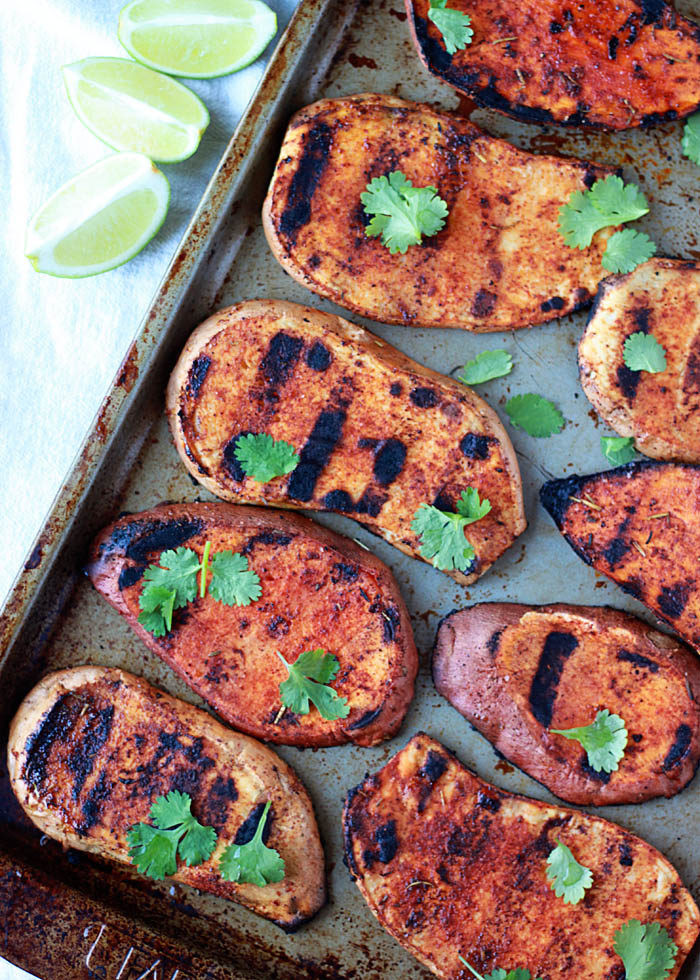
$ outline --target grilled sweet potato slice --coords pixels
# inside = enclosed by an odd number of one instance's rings
[[[190,794],[194,816],[219,834],[216,848],[208,862],[189,867],[180,861],[174,880],[234,901],[291,932],[312,917],[325,902],[324,859],[311,801],[295,773],[280,757],[257,741],[227,729],[203,711],[161,692],[140,678],[117,669],[84,666],[49,674],[28,694],[11,724],[7,761],[13,790],[27,815],[44,833],[72,847],[131,865],[126,831],[138,822],[150,822],[149,810],[156,798],[173,790]],[[268,846],[277,849],[286,864],[283,881],[262,886],[224,881],[217,865],[225,846],[237,839],[239,844],[251,839],[267,801],[271,802],[265,832],[269,829]]]
[[[418,507],[425,502],[453,512],[461,492],[471,485],[493,504],[490,515],[467,528],[477,555],[467,573],[450,573],[463,584],[475,580],[508,548],[525,527],[520,476],[512,445],[495,412],[468,387],[423,367],[363,329],[335,316],[279,300],[241,303],[209,318],[191,336],[170,379],[167,400],[168,417],[178,451],[191,474],[215,495],[233,501],[338,512],[353,517],[409,555],[418,557],[419,542],[410,525]],[[238,437],[263,431],[296,446],[302,461],[290,475],[261,484],[245,476],[234,454]]]
[[[700,466],[644,461],[628,464],[606,472],[552,481],[541,487],[540,498],[567,541],[584,561],[609,577],[668,623],[696,649],[700,648]]]
[[[613,934],[630,918],[663,924],[680,949],[669,979],[673,980],[700,931],[700,912],[670,863],[649,844],[604,819],[513,795],[480,780],[437,741],[420,732],[376,774],[370,776],[348,795],[344,813],[346,860],[360,891],[382,926],[438,977],[464,980],[471,975],[459,960],[460,954],[482,974],[495,969],[528,968],[532,976],[564,980],[606,980],[624,976],[622,962],[613,949]],[[565,905],[546,880],[547,858],[559,840],[570,848],[578,861],[593,871],[593,884],[580,904]]]
[[[700,106],[700,27],[680,15],[663,0],[530,0],[519,4],[503,0],[450,0],[448,7],[469,14],[474,35],[470,44],[450,55],[440,32],[428,18],[429,0],[405,0],[409,24],[419,55],[428,69],[456,89],[470,95],[477,103],[524,122],[590,127],[611,130],[645,127],[692,113]]]
[[[600,263],[611,229],[599,232],[590,248],[580,251],[567,247],[557,228],[559,209],[575,190],[582,190],[612,171],[579,160],[529,154],[487,134],[462,117],[384,95],[367,94],[316,103],[298,112],[290,123],[263,210],[263,224],[272,251],[287,272],[310,290],[362,315],[384,322],[426,327],[456,327],[481,332],[530,326],[564,315],[588,303],[605,273]],[[365,233],[368,221],[360,197],[372,179],[399,169],[418,187],[434,186],[450,209],[444,229],[401,255],[392,255],[387,247]]]
[[[567,802],[586,805],[639,802],[657,796],[674,796],[693,778],[700,756],[700,661],[694,652],[632,616],[611,609],[560,604],[538,607],[507,603],[479,604],[449,615],[440,623],[431,665],[436,687],[502,754]],[[623,717],[628,734],[627,748],[617,770],[609,773],[591,768],[581,745],[549,731],[589,725],[602,708]]]
[[[409,617],[392,574],[380,560],[351,541],[301,516],[219,503],[165,505],[120,519],[102,532],[94,544],[88,570],[95,587],[120,612],[141,639],[234,727],[267,741],[306,746],[326,746],[352,742],[371,746],[397,733],[412,697],[418,661]],[[229,550],[244,555],[260,579],[261,599],[246,606],[227,606],[207,594],[174,613],[172,631],[158,639],[138,623],[144,570],[149,563],[158,563],[164,550],[183,545],[201,555],[208,540],[213,553]],[[306,716],[282,710],[279,685],[289,676],[276,651],[291,663],[305,650],[321,648],[337,657],[341,667],[332,685],[348,702],[350,713],[345,719],[325,720],[313,706]]]
[[[581,382],[586,395],[606,422],[622,436],[633,436],[638,450],[650,457],[700,463],[700,263],[656,258],[641,265],[628,275],[614,276],[602,282],[588,325],[579,345],[579,365]],[[667,369],[659,373],[632,371],[624,363],[624,341],[636,332],[651,333],[666,350]]]

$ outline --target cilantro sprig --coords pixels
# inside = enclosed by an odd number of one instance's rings
[[[531,972],[527,969],[519,968],[515,968],[508,971],[502,968],[496,968],[490,974],[482,975],[477,972],[465,958],[458,954],[458,957],[461,963],[466,966],[477,980],[531,980]]]
[[[471,20],[469,15],[457,10],[447,7],[447,0],[430,0],[428,16],[442,34],[448,54],[455,54],[457,50],[463,50],[472,41],[473,31],[470,26]]]
[[[263,810],[253,837],[249,842],[242,844],[231,843],[222,853],[219,863],[219,869],[224,880],[239,883],[249,883],[262,887],[269,883],[277,883],[285,877],[285,863],[277,850],[267,847],[263,841],[263,834],[271,804],[268,799]]]
[[[651,373],[659,373],[666,370],[666,352],[663,346],[651,335],[641,331],[629,335],[624,342],[623,353],[624,364],[631,370],[644,371]]]
[[[558,839],[557,845],[547,858],[547,875],[556,896],[563,899],[565,904],[576,904],[583,899],[585,892],[593,884],[593,875],[591,870],[578,862],[569,848]]]
[[[561,431],[564,427],[564,418],[562,414],[551,401],[534,393],[513,396],[505,405],[505,410],[513,426],[522,429],[533,437],[546,438]]]
[[[279,685],[282,704],[297,714],[309,714],[311,701],[325,720],[334,720],[347,717],[349,709],[346,698],[340,697],[328,683],[334,679],[340,667],[338,658],[319,649],[302,652],[295,662],[290,665],[278,651],[278,656],[288,671],[288,678]]]
[[[549,729],[552,733],[561,735],[570,740],[578,741],[587,753],[588,765],[597,772],[612,772],[617,771],[619,763],[623,757],[628,739],[628,733],[624,721],[620,716],[610,713],[607,708],[597,712],[595,720],[589,725],[565,730]]]
[[[700,113],[696,113],[689,117],[684,127],[682,142],[682,150],[684,155],[695,163],[700,165]]]
[[[447,204],[438,195],[436,188],[431,186],[415,188],[410,180],[400,171],[393,171],[387,176],[374,177],[360,196],[366,215],[373,215],[364,233],[370,237],[381,236],[381,243],[389,248],[390,254],[405,253],[409,246],[420,244],[423,236],[430,237],[444,227],[448,212]]]
[[[674,965],[678,949],[665,928],[656,922],[642,924],[639,920],[631,919],[614,933],[613,944],[614,950],[623,961],[626,980],[664,980]]]
[[[185,547],[164,551],[159,558],[160,565],[151,564],[144,573],[144,585],[139,598],[140,612],[137,622],[156,637],[165,636],[172,628],[172,618],[174,610],[185,606],[196,598],[198,590],[197,578],[200,574],[199,595],[203,598],[206,592],[208,573],[212,575],[208,585],[209,595],[226,605],[248,605],[261,597],[260,577],[248,567],[248,559],[244,556],[229,550],[215,553],[210,559],[211,543],[206,542],[201,562],[195,551]]]
[[[488,499],[480,500],[477,489],[469,487],[462,493],[457,505],[457,513],[445,512],[432,505],[422,504],[415,513],[410,528],[421,538],[420,554],[440,570],[448,571],[453,569],[464,572],[468,570],[477,553],[465,536],[464,529],[469,525],[485,517],[492,509]]]
[[[649,207],[646,197],[634,183],[625,184],[622,179],[613,174],[597,180],[589,190],[573,192],[568,202],[559,209],[559,231],[567,245],[573,248],[584,249],[591,245],[594,235],[604,228],[633,221],[648,213]],[[613,234],[608,241],[602,260],[602,266],[613,273],[628,273],[656,253],[656,244],[645,234],[629,229],[624,229]]]
[[[139,823],[130,828],[126,835],[130,847],[129,855],[139,872],[157,880],[176,873],[178,855],[189,866],[196,866],[209,859],[215,848],[217,836],[215,829],[201,824],[191,813],[191,797],[187,794],[172,790],[167,795],[158,797],[152,805],[150,811],[151,824]]]
[[[267,483],[277,477],[287,475],[295,470],[300,460],[299,455],[291,444],[283,440],[277,440],[268,434],[248,434],[237,439],[234,454],[245,474],[260,483]]]
[[[636,454],[633,437],[606,437],[604,436],[600,438],[602,452],[606,459],[615,466],[621,465],[630,462],[634,459]]]
[[[496,350],[486,350],[479,354],[474,359],[467,362],[462,370],[462,374],[458,375],[458,379],[468,385],[474,386],[509,374],[513,368],[512,358],[509,352],[505,350],[500,349]]]

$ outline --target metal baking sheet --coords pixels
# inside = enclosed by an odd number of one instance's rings
[[[415,980],[428,974],[376,923],[342,864],[340,813],[345,792],[384,762],[419,728],[440,739],[483,777],[507,790],[554,801],[545,788],[505,762],[436,692],[429,677],[428,656],[441,616],[474,601],[571,602],[615,606],[654,621],[641,605],[578,560],[537,502],[538,487],[549,477],[605,469],[598,438],[607,432],[579,388],[575,350],[587,316],[584,312],[529,330],[494,335],[388,326],[352,317],[419,361],[447,375],[489,346],[509,349],[516,365],[512,375],[478,388],[497,411],[511,395],[534,390],[556,401],[568,421],[562,434],[540,441],[508,426],[522,470],[529,529],[481,581],[466,589],[424,563],[409,559],[347,518],[321,516],[316,519],[363,542],[393,569],[412,616],[421,663],[416,696],[399,736],[375,749],[278,750],[299,772],[314,800],[328,862],[330,903],[313,922],[291,937],[239,907],[178,885],[156,884],[41,838],[21,814],[9,790],[6,769],[0,770],[0,908],[10,924],[12,909],[33,907],[39,923],[43,888],[56,897],[52,931],[61,956],[25,927],[0,931],[0,954],[48,978],[133,976],[121,964],[131,945],[140,943],[142,963],[163,959],[148,975],[160,980],[201,976]],[[9,719],[26,690],[46,671],[87,662],[125,667],[189,702],[202,702],[146,648],[79,574],[92,534],[122,510],[141,510],[163,501],[213,499],[186,474],[172,445],[162,411],[167,376],[189,332],[211,311],[246,298],[284,298],[342,314],[343,310],[314,296],[284,274],[266,245],[258,217],[286,121],[296,109],[314,99],[375,90],[461,112],[488,131],[533,152],[569,154],[622,167],[626,177],[637,181],[650,199],[651,212],[640,224],[668,255],[699,259],[698,169],[680,155],[680,124],[667,124],[650,131],[608,135],[525,126],[476,107],[425,72],[410,42],[405,14],[398,0],[363,1],[356,9],[344,0],[303,0],[211,185],[49,520],[5,609],[0,720],[4,740]],[[595,811],[651,841],[675,864],[696,899],[700,901],[699,778],[676,798]],[[118,921],[114,939],[89,953],[101,925]],[[700,979],[700,957],[696,948],[681,976]],[[677,4],[683,13],[700,20],[700,0]],[[138,939],[130,943],[129,918]]]

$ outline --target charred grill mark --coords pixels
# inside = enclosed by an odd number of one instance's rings
[[[566,306],[565,300],[559,296],[554,296],[548,300],[541,302],[541,308],[542,312],[561,311]]]
[[[383,710],[382,705],[379,708],[366,712],[358,719],[350,725],[348,726],[348,730],[351,731],[359,730],[365,728],[377,719]]]
[[[500,643],[500,639],[504,629],[500,629],[490,635],[487,642],[487,649],[490,655],[494,657],[498,650]]]
[[[282,387],[291,375],[299,359],[303,346],[303,340],[280,331],[272,337],[268,349],[260,363],[260,370],[268,384],[274,388]]]
[[[265,531],[252,536],[241,551],[244,556],[248,556],[257,545],[271,545],[275,547],[285,547],[292,541],[292,537],[283,533],[269,531]]]
[[[189,396],[196,399],[198,396],[211,364],[211,358],[205,355],[199,355],[193,362],[188,373],[188,378],[186,384],[186,391]]]
[[[501,807],[501,801],[497,796],[492,796],[481,790],[480,790],[477,797],[477,806],[494,813],[499,811]]]
[[[328,409],[321,412],[300,454],[300,462],[290,476],[288,487],[288,497],[306,503],[312,499],[316,484],[341,438],[346,415],[345,406],[334,409]]]
[[[696,336],[693,340],[691,344],[682,383],[682,389],[685,396],[697,395],[700,394],[700,336]]]
[[[619,862],[621,866],[628,867],[632,867],[634,863],[630,846],[627,842],[622,842],[618,844],[619,852]]]
[[[73,799],[77,800],[82,792],[85,782],[92,771],[97,757],[109,737],[112,728],[114,708],[111,704],[100,710],[89,709],[83,716],[84,729],[81,733],[80,741],[75,745],[67,759],[67,766],[75,777],[72,789]]]
[[[375,455],[373,474],[376,481],[383,486],[387,486],[394,482],[403,470],[407,453],[404,443],[400,439],[391,438],[380,443]]]
[[[640,371],[630,369],[625,363],[618,365],[616,373],[618,385],[626,399],[631,402],[635,399],[641,375]]]
[[[477,293],[472,304],[471,312],[474,317],[483,318],[488,317],[492,312],[496,304],[497,299],[496,295],[484,289],[480,289]]]
[[[34,788],[40,787],[47,775],[47,768],[52,748],[55,742],[61,743],[66,742],[84,705],[74,694],[66,693],[59,698],[43,718],[28,740],[26,758],[22,775],[28,785]]]
[[[397,628],[400,621],[400,614],[395,606],[388,606],[382,609],[382,629],[383,641],[386,643],[391,643],[395,641]]]
[[[398,851],[398,840],[396,834],[396,823],[393,819],[377,827],[374,835],[374,839],[377,846],[376,850],[366,849],[363,853],[362,858],[364,863],[368,868],[372,866],[376,860],[384,864],[389,863],[396,855]]]
[[[681,724],[676,730],[675,738],[674,742],[664,760],[662,768],[664,772],[667,772],[681,762],[690,749],[692,734],[691,728],[686,724]]]
[[[324,344],[316,340],[306,355],[305,361],[308,367],[317,372],[324,372],[329,366],[331,362],[331,354]]]
[[[460,440],[460,450],[465,457],[473,459],[486,460],[490,452],[490,445],[493,440],[492,437],[483,436],[472,433],[468,433]]]
[[[288,247],[296,244],[298,231],[310,220],[312,199],[327,165],[329,151],[333,141],[333,134],[331,129],[326,123],[320,122],[305,134],[302,154],[290,183],[287,198],[279,220],[279,230],[286,240]]]
[[[145,562],[150,554],[176,548],[184,543],[202,531],[205,523],[200,519],[181,519],[183,520],[151,523],[141,527],[145,533],[141,534],[126,547],[125,557],[141,562]]]
[[[409,397],[412,403],[419,408],[434,408],[439,402],[439,395],[434,389],[427,387],[418,387],[411,390]]]
[[[606,547],[603,552],[603,557],[612,569],[624,556],[630,550],[631,546],[629,542],[625,540],[625,534],[629,526],[630,519],[628,516],[619,526],[615,536]]]
[[[338,562],[332,566],[331,577],[332,584],[336,584],[341,581],[348,582],[352,582],[356,581],[359,575],[359,569],[357,565],[346,564]]]
[[[121,569],[118,580],[118,587],[120,591],[133,585],[141,579],[147,566],[144,563],[131,566],[125,566]]]
[[[651,328],[649,320],[650,320],[651,311],[650,307],[638,306],[632,312],[637,330],[637,332],[641,332],[648,334]]]
[[[643,25],[657,24],[662,25],[663,21],[663,14],[666,7],[666,0],[641,0],[641,5],[644,16]]]
[[[352,498],[345,490],[334,490],[327,493],[323,499],[323,506],[328,509],[337,511],[343,513],[349,513],[353,511],[355,506]]]
[[[214,761],[205,754],[202,737],[190,737],[184,733],[158,731],[158,744],[149,760],[139,764],[136,768],[134,778],[124,783],[133,785],[131,797],[148,796],[153,798],[174,789],[194,795],[201,776],[215,765]]]
[[[443,754],[430,748],[425,761],[417,773],[417,777],[424,781],[419,789],[417,810],[420,814],[424,811],[433,790],[435,784],[445,772],[448,766],[448,761]]]
[[[558,686],[566,662],[578,645],[578,641],[571,633],[554,631],[547,636],[531,686],[529,700],[533,715],[542,726],[547,728],[551,725],[554,702],[556,698]]]
[[[660,668],[659,664],[652,660],[642,655],[622,649],[617,654],[617,659],[620,661],[628,662],[636,666],[647,670],[651,673],[655,674],[659,672]]]
[[[103,804],[108,800],[112,792],[113,784],[107,777],[106,770],[102,770],[93,787],[87,795],[81,806],[82,820],[76,827],[78,834],[82,836],[90,829],[98,823],[100,818]]]
[[[224,468],[231,477],[238,482],[242,482],[246,475],[240,463],[236,457],[235,452],[239,440],[248,435],[255,434],[248,430],[244,430],[231,437],[224,447],[222,454],[222,463]]]
[[[266,804],[265,801],[255,805],[238,829],[234,841],[234,845],[240,845],[247,844],[253,839]],[[269,837],[275,808],[271,807],[267,817],[265,825],[263,829],[262,836],[263,843],[267,844]]]
[[[595,770],[588,762],[587,756],[584,754],[581,760],[580,765],[582,772],[592,780],[605,784],[609,783],[612,774],[608,772]]]
[[[443,512],[454,512],[455,508],[453,502],[453,500],[442,488],[434,498],[432,505]]]
[[[228,818],[230,804],[235,802],[238,798],[238,791],[233,778],[229,777],[218,776],[212,785],[204,801],[199,804],[198,820],[207,826],[213,826],[219,833],[225,825]]]
[[[612,36],[608,41],[608,56],[610,60],[616,60],[617,54],[617,50],[619,46],[619,38],[616,36]]]
[[[678,618],[683,613],[689,597],[690,591],[690,587],[685,583],[680,583],[672,587],[663,587],[657,596],[656,600],[661,611],[664,615],[672,619]]]

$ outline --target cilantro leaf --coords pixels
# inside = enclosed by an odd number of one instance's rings
[[[410,528],[421,538],[420,554],[440,570],[451,570],[468,571],[476,555],[474,548],[465,537],[464,527],[486,516],[491,511],[491,503],[486,499],[480,501],[478,493],[474,488],[470,487],[462,493],[457,505],[457,513],[442,511],[432,505],[422,504],[415,513]]]
[[[682,142],[682,150],[684,155],[697,164],[700,164],[700,113],[696,113],[688,118],[684,127]]]
[[[138,618],[139,623],[156,636],[162,636],[171,630],[173,610],[184,606],[195,598],[197,590],[197,574],[200,568],[199,558],[195,552],[188,548],[181,547],[174,550],[163,551],[159,559],[161,567],[152,564],[147,568],[143,576],[144,586],[139,598],[139,604],[142,611]]]
[[[299,455],[291,444],[282,440],[276,440],[268,434],[249,434],[239,438],[236,443],[234,454],[245,474],[260,483],[266,483],[277,477],[287,475],[295,469],[299,462]]]
[[[521,428],[531,436],[542,438],[550,436],[561,431],[564,426],[564,417],[552,402],[537,394],[530,393],[515,396],[506,403],[505,410],[509,417],[512,425],[517,428]]]
[[[327,720],[334,720],[347,717],[349,710],[346,698],[340,697],[334,689],[326,684],[336,676],[340,666],[336,657],[319,649],[303,652],[292,665],[278,652],[279,658],[287,668],[289,677],[279,685],[282,704],[297,714],[309,714],[311,701],[323,718]]]
[[[665,928],[656,922],[644,924],[635,919],[631,919],[614,934],[613,948],[623,961],[626,980],[664,980],[674,965],[678,949]]]
[[[391,254],[405,253],[410,245],[420,244],[423,235],[432,236],[444,226],[448,211],[446,203],[438,196],[436,188],[429,186],[416,189],[401,171],[393,171],[387,176],[375,177],[367,186],[367,190],[360,195],[365,213],[373,216],[364,233],[372,238],[381,235],[382,244],[389,248]]]
[[[458,379],[468,385],[477,385],[508,374],[512,371],[513,365],[510,353],[504,350],[485,350],[474,359],[465,364],[462,375],[458,375]]]
[[[228,550],[214,554],[210,560],[209,565],[212,575],[209,587],[209,594],[215,599],[229,606],[244,606],[256,601],[261,597],[260,577],[253,570],[249,569],[248,559],[242,554]]]
[[[211,856],[215,847],[217,835],[214,828],[202,826],[191,813],[191,796],[174,790],[163,796],[158,797],[149,809],[152,824],[138,823],[129,829],[126,836],[130,847],[129,855],[139,872],[155,879],[161,879],[177,871],[177,853],[190,866],[200,864]]]
[[[632,461],[636,454],[633,437],[601,437],[601,449],[604,455],[614,466],[621,465]]]
[[[470,26],[471,20],[469,15],[446,6],[447,0],[430,0],[428,16],[442,34],[448,54],[454,54],[458,50],[464,49],[471,41],[473,37],[473,31]]]
[[[570,740],[578,741],[586,751],[589,765],[597,772],[612,772],[617,770],[619,761],[623,758],[628,738],[628,734],[623,719],[615,714],[610,714],[608,708],[597,712],[595,720],[590,725],[564,730],[550,729],[551,733],[559,734]]]
[[[176,590],[154,585],[142,592],[139,601],[141,612],[138,617],[138,622],[156,637],[163,637],[170,631],[172,624],[172,616],[176,594]]]
[[[618,176],[610,175],[604,179],[598,179],[590,190],[573,192],[568,202],[559,209],[559,230],[568,246],[580,249],[584,249],[591,245],[594,234],[603,228],[635,220],[648,212],[648,203],[644,195],[634,183],[626,184]]]
[[[593,876],[591,870],[578,862],[568,847],[558,840],[557,845],[547,858],[547,876],[557,897],[564,899],[564,903],[575,905],[584,897],[585,891],[593,884]]]
[[[630,228],[625,228],[612,235],[609,239],[601,261],[604,268],[614,273],[629,273],[656,254],[657,247],[654,241],[646,234]]]
[[[521,968],[515,968],[507,972],[502,968],[496,968],[489,974],[483,976],[477,972],[465,958],[458,954],[459,959],[470,971],[478,980],[531,980],[531,975],[529,970]]]
[[[262,837],[271,804],[269,800],[265,805],[253,837],[247,844],[231,844],[223,851],[219,864],[219,869],[224,880],[241,883],[249,883],[262,887],[269,883],[277,883],[285,877],[285,863],[278,852],[264,844]]]
[[[624,343],[623,357],[625,365],[631,370],[644,371],[651,373],[661,373],[667,368],[666,357],[666,352],[662,345],[652,335],[639,331],[628,336]]]

